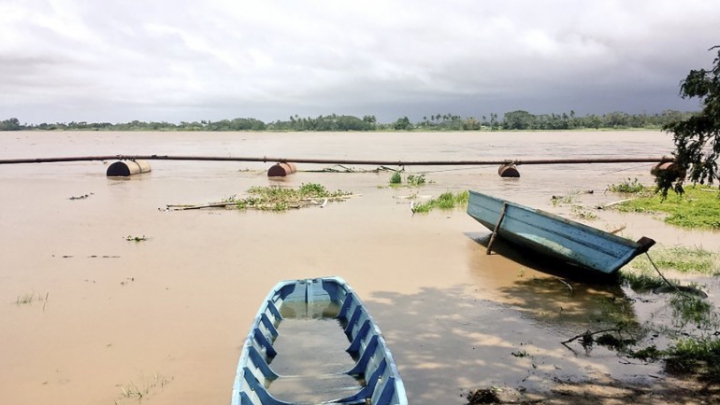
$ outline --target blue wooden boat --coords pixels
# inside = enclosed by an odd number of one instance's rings
[[[467,213],[493,232],[493,237],[496,235],[510,242],[579,267],[609,275],[615,274],[619,269],[638,255],[647,251],[656,241],[643,236],[637,242],[549,213],[470,190]]]
[[[339,276],[311,279],[284,281],[275,286],[260,307],[242,349],[232,394],[232,405],[356,404],[389,405],[404,405],[408,404],[403,382],[380,330],[354,291]],[[349,368],[333,371],[332,367],[345,367],[346,363]],[[331,339],[335,331],[338,339]],[[299,336],[294,341],[293,332]]]

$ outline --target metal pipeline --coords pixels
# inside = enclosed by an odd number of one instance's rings
[[[43,158],[0,159],[0,165],[8,164],[48,163],[90,161],[121,160],[161,160],[194,161],[243,162],[262,162],[326,164],[369,165],[387,166],[391,165],[404,166],[445,166],[468,165],[506,165],[510,164],[519,165],[574,164],[597,164],[620,163],[655,163],[674,162],[674,157],[645,157],[641,158],[631,157],[590,158],[552,159],[530,159],[522,160],[518,159],[490,160],[423,161],[381,160],[326,159],[302,158],[252,157],[195,156],[163,155],[107,155],[102,156],[51,157]]]

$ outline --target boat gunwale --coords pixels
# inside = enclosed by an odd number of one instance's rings
[[[282,376],[275,373],[264,359],[259,359],[266,364],[260,366],[256,365],[251,352],[258,350],[253,343],[257,334],[263,333],[260,329],[270,304],[275,305],[275,299],[281,291],[291,285],[308,284],[320,282],[323,286],[327,283],[332,283],[344,292],[343,300],[339,303],[342,307],[351,296],[356,306],[355,312],[361,311],[364,316],[362,324],[369,323],[368,340],[377,339],[378,347],[382,349],[380,363],[385,362],[385,367],[389,369],[386,384],[376,384],[371,391],[365,386],[361,386],[355,394],[348,397],[334,399],[325,403],[351,404],[360,403],[364,404],[366,399],[373,398],[377,395],[381,398],[385,397],[387,392],[394,392],[398,400],[397,405],[407,405],[407,399],[403,381],[399,374],[395,361],[379,328],[365,306],[352,288],[341,277],[335,276],[313,278],[281,281],[272,288],[264,300],[252,322],[250,331],[244,341],[233,386],[232,405],[244,405],[243,398],[249,399],[244,386],[250,387],[251,391],[255,391],[245,376],[246,371],[252,372],[248,367],[255,367],[261,374],[265,374],[264,370],[268,370],[272,380]],[[274,398],[270,393],[266,392],[257,396],[260,403],[265,404],[263,397],[267,399],[267,404],[279,405],[294,404]],[[357,344],[350,334],[353,330],[350,317],[344,315],[348,324],[345,329],[345,333],[351,343],[351,347]],[[364,372],[364,366],[359,359],[354,368],[344,374],[353,375],[352,372],[362,368],[363,379],[370,378]],[[358,324],[355,338],[359,335],[362,326]],[[363,347],[361,341],[358,346],[367,353],[367,346]],[[344,316],[340,311],[334,318],[340,319]],[[373,352],[364,357],[373,357]],[[378,395],[378,387],[383,388]],[[393,389],[388,391],[390,384]],[[281,309],[282,304],[275,309]],[[272,349],[272,340],[269,347]],[[290,296],[291,292],[283,298]],[[283,316],[279,316],[280,322]],[[381,376],[385,375],[384,370]]]
[[[513,243],[525,246],[538,252],[572,264],[584,269],[608,275],[612,275],[637,256],[647,251],[656,242],[650,238],[642,236],[637,242],[546,211],[534,208],[472,190],[469,190],[470,198],[467,211],[469,215],[491,231]],[[479,208],[493,214],[494,217],[499,218],[500,214],[483,203],[483,201],[502,206],[503,204],[533,217],[539,217],[549,220],[551,224],[556,224],[560,227],[573,229],[592,238],[602,239],[609,243],[613,243],[620,249],[624,248],[628,250],[619,255],[614,255],[611,250],[605,248],[599,244],[593,244],[581,239],[572,239],[567,235],[553,229],[540,227],[536,224],[524,221],[517,215],[510,217],[515,221],[542,232],[557,235],[559,239],[571,240],[575,243],[589,249],[595,249],[604,255],[615,259],[606,261],[607,265],[602,266],[597,262],[593,263],[590,256],[570,255],[543,244],[522,234],[507,230],[502,223],[497,230],[497,223],[490,223],[491,218],[482,218],[473,211]],[[513,211],[506,209],[506,213]],[[554,241],[561,246],[560,242]]]

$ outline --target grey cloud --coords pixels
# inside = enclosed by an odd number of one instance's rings
[[[675,1],[569,1],[431,1],[304,2],[282,1],[254,2],[226,1],[65,1],[39,2],[7,1],[0,9],[0,117],[20,116],[23,121],[117,120],[146,119],[175,121],[253,116],[266,120],[284,118],[293,113],[312,115],[333,113],[374,114],[388,121],[400,115],[419,117],[440,111],[479,116],[522,108],[538,113],[568,111],[600,113],[617,110],[658,112],[668,108],[696,108],[677,97],[677,83],[691,69],[709,65],[713,55],[707,51],[717,37],[717,7],[704,0],[687,0],[680,8]]]

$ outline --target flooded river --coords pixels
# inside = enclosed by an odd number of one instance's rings
[[[500,179],[496,167],[408,167],[409,172],[423,173],[431,183],[419,189],[388,188],[389,173],[315,173],[319,166],[301,165],[298,173],[279,181],[266,178],[267,164],[155,161],[152,172],[124,180],[106,178],[107,162],[12,165],[0,166],[0,386],[3,404],[109,405],[142,403],[177,405],[228,404],[241,346],[259,305],[272,286],[282,279],[340,275],[358,292],[383,331],[397,363],[412,404],[462,404],[467,390],[481,386],[506,385],[542,388],[555,376],[588,376],[610,374],[617,378],[635,378],[659,373],[657,365],[621,364],[614,353],[597,349],[589,355],[575,356],[558,342],[584,331],[590,319],[604,316],[602,303],[623,298],[623,290],[576,283],[572,297],[565,286],[516,253],[486,255],[482,243],[490,233],[462,211],[412,214],[407,200],[398,197],[474,189],[565,215],[567,206],[553,206],[551,196],[594,190],[577,198],[588,207],[619,198],[604,192],[608,185],[633,177],[650,185],[650,164],[619,164],[520,166],[521,179]],[[384,133],[238,133],[1,132],[0,158],[133,154],[157,154],[403,160],[508,159],[670,155],[671,136],[660,132]],[[250,186],[296,185],[319,182],[330,190],[339,189],[361,195],[343,203],[280,213],[221,210],[165,211],[166,204],[207,203],[245,192]],[[718,234],[678,231],[651,217],[602,212],[591,225],[608,230],[625,226],[624,235],[636,239],[646,234],[664,245],[687,244],[720,249]],[[127,236],[147,237],[147,242],[126,241]],[[529,356],[513,356],[523,350]]]

